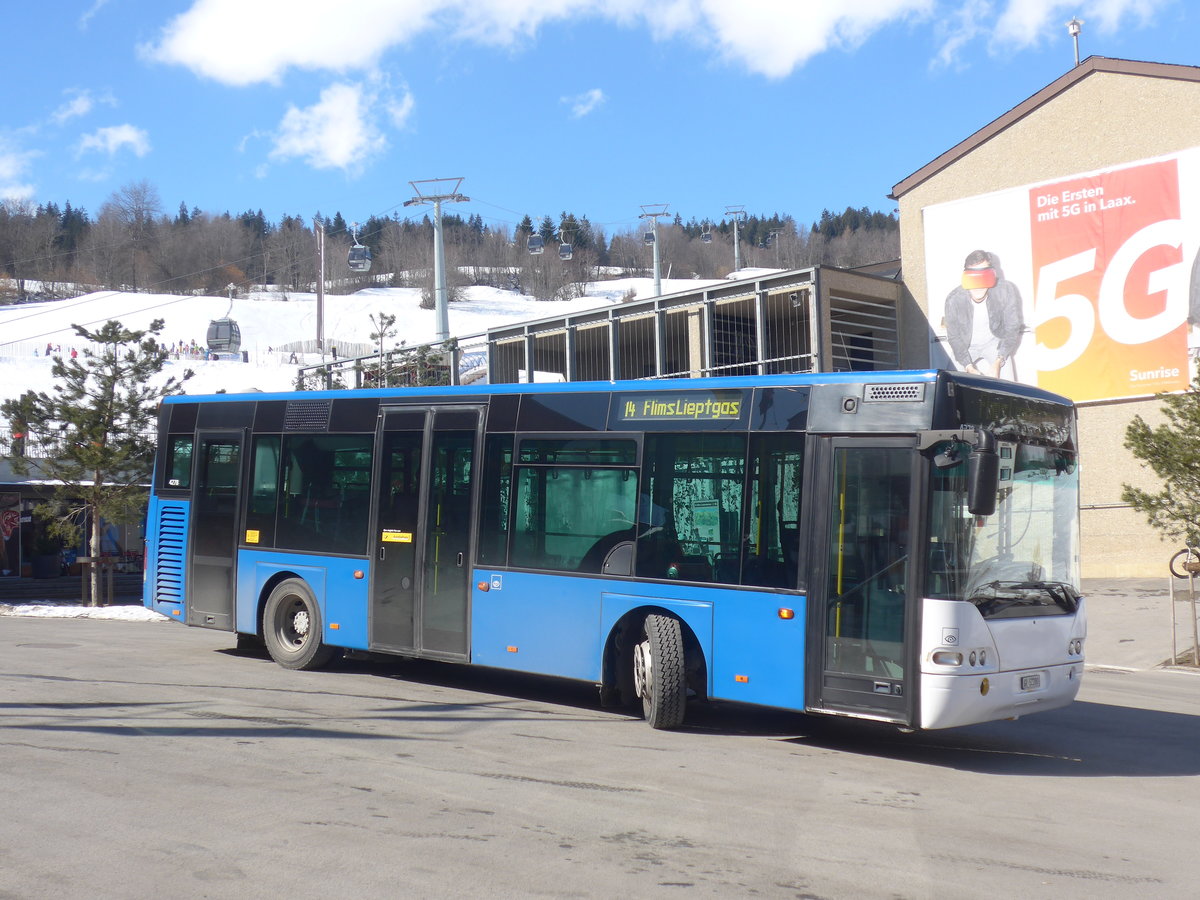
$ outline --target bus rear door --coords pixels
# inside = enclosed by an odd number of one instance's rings
[[[233,617],[236,551],[241,509],[240,492],[244,435],[240,432],[199,432],[193,479],[194,493],[190,530],[192,543],[190,573],[187,596],[187,624],[226,630],[233,630]]]

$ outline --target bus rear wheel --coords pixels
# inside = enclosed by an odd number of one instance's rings
[[[298,670],[308,670],[322,667],[331,660],[336,650],[321,643],[322,626],[319,607],[309,587],[300,579],[288,579],[277,585],[268,597],[263,616],[264,639],[270,656],[283,667]]]
[[[684,645],[681,627],[678,620],[668,616],[653,614],[646,617],[643,627],[643,637],[633,649],[633,677],[635,693],[642,699],[644,717],[650,726],[657,729],[667,729],[679,726],[684,720],[686,701],[686,679]]]

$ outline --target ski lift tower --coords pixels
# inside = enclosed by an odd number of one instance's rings
[[[733,218],[734,238],[734,272],[741,270],[739,227],[739,221],[743,221],[748,217],[743,204],[734,206],[727,206],[724,214]]]
[[[431,203],[434,209],[434,256],[435,304],[439,342],[445,343],[449,338],[446,277],[441,209],[443,202],[469,202],[470,198],[458,192],[464,177],[409,181],[416,196],[405,202],[404,206]],[[450,365],[452,383],[457,383],[456,366]]]
[[[645,242],[652,244],[653,256],[654,290],[654,296],[661,296],[660,255],[658,236],[658,218],[668,215],[668,204],[650,204],[641,206],[642,212],[638,218],[651,220],[651,231],[646,233]]]

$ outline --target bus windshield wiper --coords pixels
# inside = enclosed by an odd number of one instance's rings
[[[979,586],[968,599],[977,605],[986,604],[989,612],[995,612],[1014,604],[1033,601],[1039,596],[1044,594],[1068,614],[1076,611],[1080,594],[1070,585],[1064,582],[1046,581],[1025,581],[1021,582],[996,580]],[[1038,605],[1046,605],[1044,601],[1038,600]],[[990,589],[990,593],[982,592],[986,589]]]

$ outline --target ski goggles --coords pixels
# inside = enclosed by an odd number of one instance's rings
[[[997,279],[995,269],[991,267],[973,268],[965,269],[962,276],[962,287],[967,290],[982,289],[989,289],[995,286]]]

